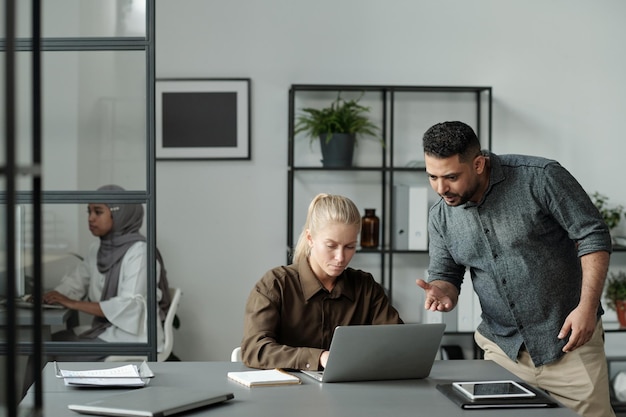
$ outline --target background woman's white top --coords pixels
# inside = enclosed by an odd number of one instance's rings
[[[138,242],[129,248],[122,260],[117,296],[105,301],[100,301],[105,280],[105,276],[97,270],[97,254],[100,242],[93,243],[83,261],[69,274],[63,277],[60,284],[54,289],[73,299],[99,302],[104,315],[111,324],[98,338],[110,342],[147,343],[147,246],[145,242]],[[157,333],[157,339],[159,348],[163,343],[163,328],[158,320]],[[78,334],[92,327],[90,323],[84,323],[73,330]],[[161,291],[157,287],[157,306],[162,296]],[[157,262],[156,278],[160,275],[160,266]]]

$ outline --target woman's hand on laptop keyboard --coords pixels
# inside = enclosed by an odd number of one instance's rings
[[[325,368],[328,360],[329,352],[330,351],[323,351],[320,357],[320,365],[324,368]]]

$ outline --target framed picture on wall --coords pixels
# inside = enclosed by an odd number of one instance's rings
[[[211,78],[209,79],[157,79],[155,85],[155,101],[156,141],[155,152],[157,160],[207,160],[216,159],[249,160],[251,140],[250,127],[250,78],[226,79]]]

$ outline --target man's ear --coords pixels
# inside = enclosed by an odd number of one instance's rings
[[[474,160],[474,168],[477,174],[481,174],[484,172],[486,164],[486,158],[482,155],[478,155]]]

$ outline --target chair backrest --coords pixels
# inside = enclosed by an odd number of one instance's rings
[[[171,303],[163,323],[164,339],[164,343],[162,351],[157,353],[157,361],[162,362],[167,360],[173,350],[174,338],[174,333],[173,322],[179,305],[182,292],[179,288],[170,287],[169,290],[171,298]]]
[[[239,347],[235,347],[237,348],[234,348],[231,354],[231,362],[242,362],[241,352],[241,348]]]
[[[169,290],[171,298],[171,303],[163,323],[164,341],[163,347],[161,351],[157,353],[157,362],[165,362],[169,357],[173,349],[174,340],[173,325],[174,320],[179,305],[182,292],[179,288],[170,287]],[[123,362],[147,360],[147,356],[128,355],[111,355],[103,359],[107,362]]]

